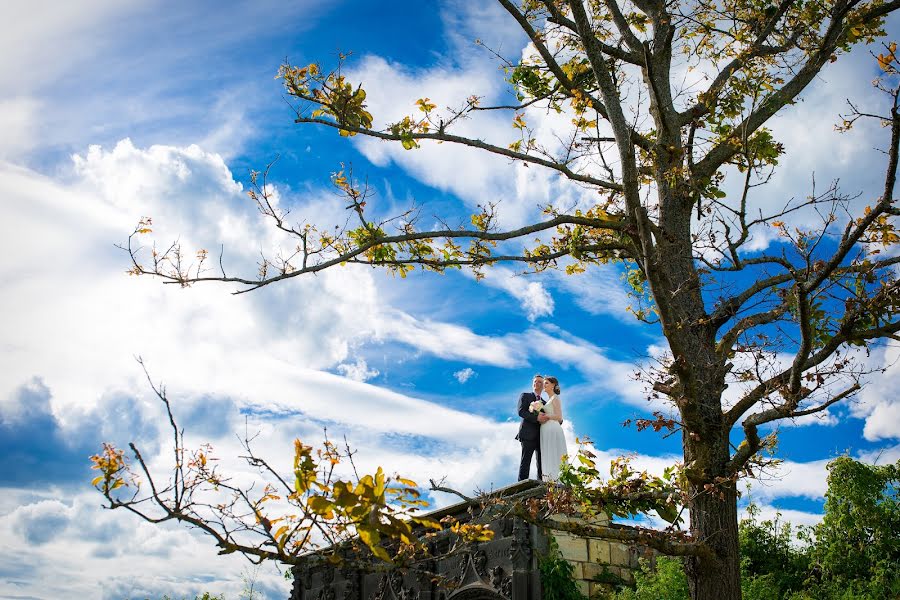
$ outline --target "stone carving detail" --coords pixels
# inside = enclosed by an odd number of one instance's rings
[[[487,566],[488,557],[486,553],[483,549],[476,547],[463,555],[458,566],[457,581],[460,586],[479,582],[488,577]]]
[[[503,575],[503,570],[502,566],[498,565],[490,570],[490,583],[495,589],[499,589],[500,585]]]
[[[359,600],[360,596],[359,582],[357,573],[354,569],[344,568],[342,572],[343,579],[346,581],[343,596],[343,600]]]
[[[407,588],[401,588],[397,596],[397,600],[418,600],[420,591]]]
[[[336,600],[336,595],[333,586],[328,586],[322,588],[316,596],[316,600]]]
[[[504,570],[502,566],[498,565],[490,570],[490,584],[500,595],[506,598],[510,598],[512,586],[512,577],[508,575],[504,577]]]
[[[416,589],[403,586],[403,577],[398,571],[394,571],[385,575],[380,579],[377,591],[372,596],[373,600],[418,600],[420,592]]]
[[[532,550],[530,540],[530,526],[521,519],[515,519],[512,530],[512,540],[509,550],[509,559],[516,565],[522,566],[527,565],[531,558]]]
[[[465,579],[468,567],[468,555],[464,555],[460,559],[457,569],[457,575],[456,577],[457,583],[461,584]]]
[[[480,548],[476,548],[470,555],[474,567],[477,573],[483,577],[487,577],[487,556],[484,550]]]
[[[540,597],[540,582],[535,556],[547,543],[543,531],[506,512],[497,516],[489,525],[495,533],[494,539],[476,544],[462,545],[458,537],[446,532],[428,540],[428,551],[422,559],[394,570],[385,571],[351,566],[353,559],[342,565],[328,564],[319,557],[302,558],[294,569],[294,582],[291,600],[536,600]],[[611,557],[609,542],[600,545],[593,540],[583,540],[577,545],[583,556],[585,549],[591,565],[600,566],[594,561],[604,556],[607,563]],[[517,493],[542,493],[539,486],[519,483],[513,490]],[[630,561],[623,557],[615,568],[631,566]],[[467,507],[453,507],[453,514],[463,515]],[[581,580],[589,582],[587,562]],[[348,559],[359,558],[349,549],[344,557]],[[585,558],[565,557],[584,563]]]
[[[501,585],[498,591],[503,597],[507,598],[511,598],[512,594],[512,576],[507,576],[502,580]]]

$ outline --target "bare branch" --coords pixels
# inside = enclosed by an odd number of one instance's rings
[[[727,466],[729,472],[735,473],[741,470],[747,462],[761,448],[761,441],[758,434],[758,427],[763,424],[782,419],[799,417],[823,411],[830,406],[851,396],[862,388],[857,382],[820,405],[813,408],[797,411],[797,399],[791,400],[786,400],[783,404],[750,416],[745,419],[742,424],[745,434],[745,439],[731,458]]]
[[[555,162],[524,153],[514,151],[508,148],[497,146],[475,139],[455,135],[438,131],[433,133],[410,133],[410,139],[417,140],[430,140],[454,143],[486,151],[512,159],[542,166],[559,172],[571,180],[589,184],[614,191],[622,191],[622,186],[616,182],[602,180],[573,171],[564,164]],[[312,123],[340,130],[344,130],[380,139],[392,141],[403,141],[403,135],[356,127],[319,118],[311,118],[297,116],[294,123]]]

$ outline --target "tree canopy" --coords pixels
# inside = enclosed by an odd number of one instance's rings
[[[206,249],[188,253],[177,243],[145,251],[139,241],[151,231],[150,219],[143,219],[126,243],[134,275],[151,275],[181,286],[211,281],[239,284],[244,292],[353,262],[382,267],[402,277],[414,269],[472,268],[477,274],[504,261],[532,272],[558,268],[572,275],[610,261],[622,266],[636,299],[635,317],[658,324],[668,343],[668,355],[645,373],[649,393],[670,401],[678,413],[670,424],[682,433],[684,463],[680,472],[681,501],[689,509],[692,549],[685,563],[692,599],[740,598],[736,481],[767,461],[759,452],[774,448],[774,437],[760,432],[768,424],[819,413],[856,395],[871,370],[856,351],[896,339],[899,326],[895,182],[900,134],[897,45],[882,42],[884,18],[900,6],[900,1],[823,0],[735,1],[497,0],[530,41],[519,60],[502,60],[511,103],[490,105],[474,94],[442,109],[425,94],[398,122],[382,123],[367,108],[366,82],[349,80],[343,54],[336,64],[283,65],[279,72],[298,124],[332,129],[344,137],[364,136],[398,144],[411,152],[428,143],[454,144],[548,171],[584,190],[575,205],[558,205],[548,197],[542,220],[513,227],[500,226],[502,203],[487,197],[467,224],[421,227],[421,208],[386,215],[372,206],[370,190],[346,168],[334,174],[333,183],[344,195],[349,218],[345,223],[307,223],[274,203],[267,170],[252,174],[250,198],[275,227],[293,238],[293,246],[261,259],[257,273],[230,274],[222,261],[212,268]],[[766,124],[797,101],[817,75],[859,43],[875,47],[884,107],[856,107],[839,119],[839,128],[850,131],[860,119],[874,119],[884,127],[885,162],[882,191],[861,211],[835,183],[767,213],[757,204],[785,149]],[[488,110],[509,113],[511,137],[486,140],[457,133],[459,124]],[[532,107],[565,116],[551,136],[538,135],[525,118]],[[737,194],[724,191],[725,177],[742,181]],[[695,71],[701,75],[687,85],[683,74]],[[753,241],[775,237],[764,249]],[[743,440],[731,444],[735,427]]]

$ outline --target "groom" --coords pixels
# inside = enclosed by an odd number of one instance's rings
[[[537,400],[541,400],[541,395],[543,387],[543,376],[535,375],[533,379],[533,392],[526,392],[521,394],[518,403],[518,414],[522,419],[516,439],[520,441],[522,449],[518,479],[520,481],[529,478],[532,456],[537,453],[537,479],[541,481],[542,477],[540,447],[540,425],[548,419],[546,414],[533,412],[529,410],[531,403]]]

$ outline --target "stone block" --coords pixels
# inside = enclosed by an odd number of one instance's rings
[[[590,590],[589,586],[589,582],[582,580],[576,580],[576,584],[580,592],[585,596],[589,596]]]
[[[568,561],[588,562],[587,540],[585,539],[565,534],[555,533],[554,538],[558,544],[561,556]]]
[[[596,539],[588,539],[589,549],[589,560],[593,562],[598,562],[604,564],[610,564],[611,555],[610,544],[608,541]]]
[[[588,578],[584,576],[584,565],[590,564],[570,560],[569,563],[572,567],[572,578],[577,580],[578,579],[584,579]]]
[[[590,525],[597,526],[605,526],[609,525],[610,521],[609,517],[604,513],[600,513],[595,516],[588,519],[584,519],[584,522]]]
[[[599,576],[603,573],[606,566],[605,564],[601,564],[594,562],[587,563],[583,563],[582,568],[583,578],[587,580],[592,580]]]
[[[610,559],[609,563],[613,565],[628,567],[631,563],[631,554],[627,545],[616,542],[610,544]]]

